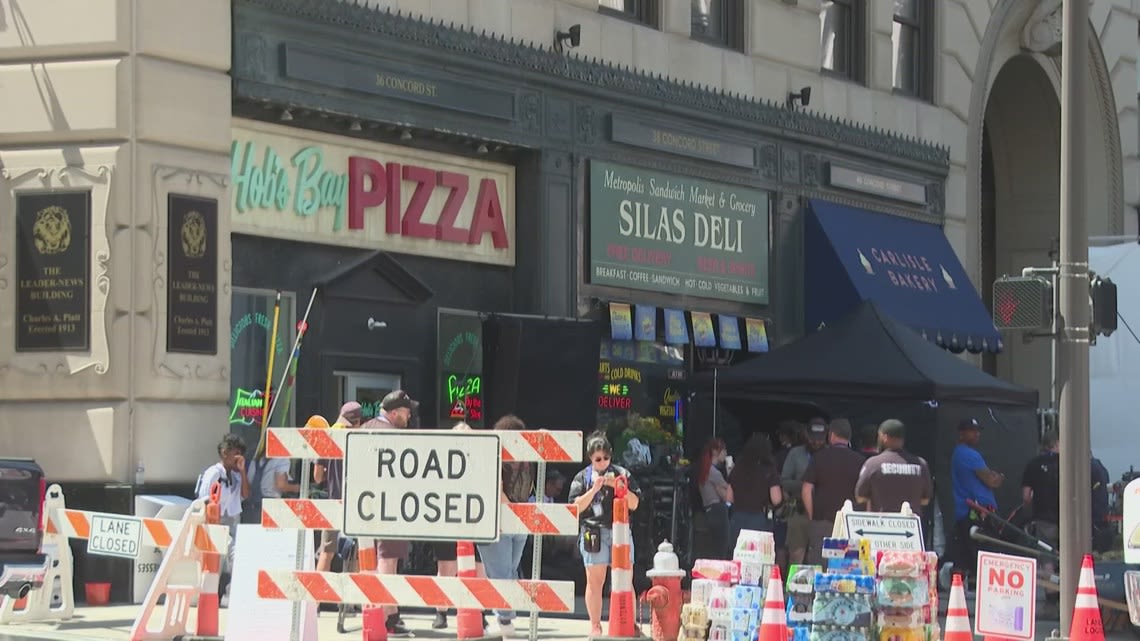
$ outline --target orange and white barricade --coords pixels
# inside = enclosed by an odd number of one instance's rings
[[[531,431],[498,431],[503,462],[539,462],[571,463],[581,461],[582,437],[580,432],[535,430]],[[316,428],[268,428],[265,455],[270,458],[284,458],[308,460],[319,459],[343,459],[347,433],[358,433],[367,430],[332,430]]]
[[[577,510],[572,504],[534,503],[503,503],[500,509],[500,529],[503,534],[535,534],[544,536],[575,535],[579,532]],[[344,510],[343,501],[335,499],[263,499],[261,526],[266,528],[281,529],[309,529],[320,530],[339,529]]]
[[[265,599],[353,604],[489,610],[494,609],[566,613],[574,611],[573,582],[488,579],[481,578],[318,572],[287,570],[260,570],[258,578],[258,597]]]
[[[71,619],[74,613],[73,560],[68,540],[58,532],[46,528],[39,551],[47,557],[47,561],[41,587],[31,590],[23,600],[6,597],[0,603],[0,624],[63,621]],[[43,518],[46,525],[50,513],[66,508],[61,486],[54,484],[47,489],[43,508],[44,512]]]

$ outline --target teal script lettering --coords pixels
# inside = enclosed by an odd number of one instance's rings
[[[295,153],[289,160],[290,168],[272,146],[265,146],[259,161],[256,146],[253,142],[234,141],[231,148],[231,172],[235,197],[235,208],[239,214],[258,209],[271,209],[281,213],[291,206],[295,215],[309,218],[328,206],[334,208],[333,231],[339,231],[345,224],[348,178],[346,173],[337,173],[326,168],[323,151],[318,146],[307,146]],[[290,169],[295,174],[291,180]]]

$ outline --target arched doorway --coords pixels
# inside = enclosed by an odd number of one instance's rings
[[[995,5],[982,41],[973,81],[967,143],[967,204],[978,225],[969,231],[977,243],[973,245],[978,287],[991,310],[993,279],[1004,274],[1018,274],[1026,266],[1048,266],[1059,235],[1060,163],[1060,60],[1055,50],[1030,37],[1043,33],[1032,28],[1054,4],[1059,12],[1060,1],[1035,3],[1018,0],[1002,0]],[[1114,97],[1101,47],[1094,30],[1091,34],[1085,149],[1089,235],[1118,234],[1122,227],[1123,196],[1120,142]],[[1040,339],[1027,344],[1016,334],[1007,334],[1003,354],[984,358],[985,369],[1004,378],[1039,390],[1042,406],[1049,403],[1050,372],[1049,341]]]
[[[991,283],[999,276],[1019,273],[1024,266],[1046,266],[1050,264],[1050,250],[1055,247],[1059,224],[1060,106],[1055,87],[1039,62],[1030,55],[1020,55],[1011,59],[1002,67],[991,90],[985,113],[981,165],[981,235],[982,283]],[[1002,355],[987,357],[986,368],[1002,378],[1037,387],[1042,391],[1043,402],[1047,402],[1049,386],[1049,350],[1047,341],[1023,342],[1015,337],[1008,337]],[[992,288],[983,287],[983,296],[988,308],[992,310]]]

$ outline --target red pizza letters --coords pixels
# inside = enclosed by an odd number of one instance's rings
[[[468,228],[459,226],[458,217],[471,190],[470,179],[464,174],[393,162],[383,164],[371,158],[352,156],[349,160],[348,195],[348,229],[364,229],[366,209],[384,205],[385,233],[453,243],[480,244],[486,234],[490,233],[494,249],[507,249],[509,244],[502,208],[495,182],[490,178],[480,179],[474,201],[474,211]],[[446,190],[446,197],[438,213],[437,222],[433,223],[423,221],[432,196],[437,190]],[[406,208],[401,212],[402,196],[404,189],[412,190]]]

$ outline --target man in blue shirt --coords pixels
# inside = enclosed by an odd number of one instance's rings
[[[958,424],[959,442],[952,455],[951,468],[951,477],[955,508],[954,513],[955,526],[954,531],[955,544],[954,564],[957,571],[969,578],[976,569],[977,546],[970,536],[970,527],[980,523],[980,516],[967,506],[967,500],[971,500],[985,507],[996,508],[996,499],[992,491],[1004,482],[1004,475],[988,468],[982,456],[976,448],[981,436],[982,425],[975,419],[965,419]]]

